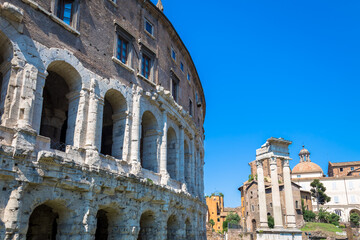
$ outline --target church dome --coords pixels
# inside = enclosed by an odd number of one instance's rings
[[[304,147],[303,145],[303,150],[302,148],[299,154],[300,155],[308,155],[311,153],[306,149]]]
[[[293,174],[310,173],[323,173],[323,171],[320,166],[312,162],[300,162],[293,168],[292,173]]]

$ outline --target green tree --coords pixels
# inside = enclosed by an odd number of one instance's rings
[[[225,222],[224,220],[223,225],[223,232],[227,232],[228,231],[228,227],[229,223],[231,225],[238,225],[240,221],[240,217],[237,213],[231,212],[227,215]]]
[[[254,177],[251,173],[248,177],[248,182],[250,182],[254,180]]]
[[[268,218],[268,227],[270,228],[274,228],[274,218],[270,215],[269,214],[267,220]]]
[[[354,212],[350,214],[350,221],[354,226],[358,227],[359,225],[360,218],[359,214],[358,214]]]
[[[316,218],[316,214],[312,211],[308,210],[305,210],[303,213],[303,215],[304,221],[309,222],[314,222]]]
[[[336,213],[331,213],[327,215],[327,222],[332,224],[336,226],[339,226],[339,222],[340,218]]]
[[[328,213],[325,209],[321,208],[318,212],[317,217],[319,222],[323,222],[324,223],[328,222],[329,215],[329,211]]]
[[[331,198],[330,197],[326,195],[326,187],[321,183],[319,179],[314,179],[312,183],[311,181],[311,196],[315,198],[317,202],[317,208],[319,212],[319,206],[320,204],[323,205],[328,202],[330,202]]]
[[[215,221],[212,219],[210,219],[209,222],[213,228],[214,224],[215,226]]]

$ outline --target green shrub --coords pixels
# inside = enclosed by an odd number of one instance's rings
[[[308,210],[305,210],[303,213],[303,215],[304,221],[309,222],[314,222],[316,218],[316,214],[312,211]]]
[[[327,218],[327,222],[332,224],[336,226],[339,226],[339,222],[340,218],[336,213],[330,213],[332,214],[328,214]]]
[[[353,225],[357,227],[358,225],[359,227],[360,216],[356,213],[351,213],[350,216],[350,221]]]
[[[274,228],[274,218],[270,215],[268,215],[268,227],[270,228]]]

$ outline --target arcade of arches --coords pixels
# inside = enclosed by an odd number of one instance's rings
[[[84,67],[81,62],[66,50],[35,45],[28,48],[33,50],[41,47],[41,54],[30,53],[14,54],[13,44],[17,42],[34,43],[21,34],[10,36],[20,38],[15,41],[0,31],[0,111],[1,119],[0,134],[2,146],[0,176],[0,203],[0,239],[97,239],[123,239],[127,240],[146,239],[182,239],[205,240],[205,217],[206,207],[203,197],[203,136],[187,113],[172,101],[162,87],[147,92],[138,86],[132,88],[110,79],[104,84],[104,79]],[[24,51],[18,45],[15,51]]]

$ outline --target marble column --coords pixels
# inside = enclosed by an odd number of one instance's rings
[[[285,199],[286,209],[287,227],[290,228],[296,228],[295,210],[294,205],[293,194],[291,180],[289,162],[289,160],[283,160],[284,162],[283,166],[284,186]]]
[[[184,163],[184,130],[183,126],[180,126],[179,129],[179,164],[178,163],[179,169],[178,167],[179,171],[178,178],[180,182],[184,183],[185,181]]]
[[[263,162],[262,160],[258,160],[256,161],[257,169],[258,191],[259,206],[260,224],[260,228],[262,229],[264,228],[268,228],[267,216],[266,201],[265,185],[264,180]]]
[[[271,157],[270,160],[271,181],[272,193],[273,214],[274,216],[275,228],[283,228],[283,224],[281,206],[280,194],[279,187],[279,183],[277,167],[277,161],[276,157]]]

